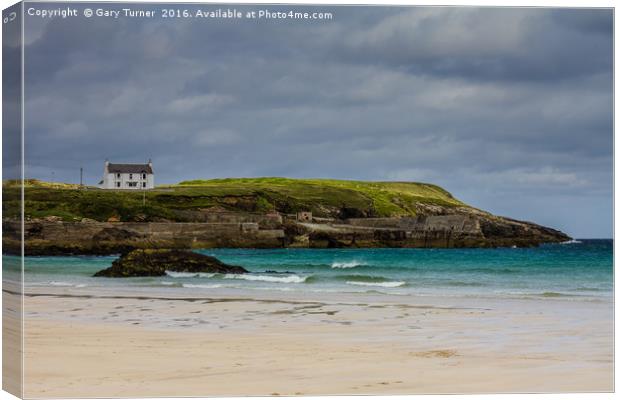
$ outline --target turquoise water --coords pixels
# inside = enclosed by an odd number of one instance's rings
[[[45,286],[87,288],[118,286],[129,287],[141,292],[155,287],[163,290],[209,294],[220,289],[364,293],[368,292],[407,295],[432,296],[521,297],[578,299],[613,298],[613,240],[583,240],[564,244],[545,245],[538,248],[526,249],[501,248],[497,249],[289,249],[263,250],[235,249],[212,249],[199,251],[229,263],[243,266],[252,273],[245,275],[171,273],[166,277],[113,279],[92,277],[93,273],[109,266],[116,257],[27,257],[25,261],[25,284],[27,288]],[[5,276],[12,274],[8,266],[15,265],[16,257],[4,256]]]

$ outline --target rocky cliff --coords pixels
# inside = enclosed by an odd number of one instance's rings
[[[523,247],[536,246],[542,243],[562,242],[571,239],[566,235],[556,230],[534,224],[488,215],[453,214],[413,217],[373,218],[357,218],[327,221],[323,220],[300,221],[285,218],[277,229],[263,229],[256,223],[184,223],[170,222],[154,223],[98,222],[94,221],[74,222],[39,220],[26,221],[24,225],[25,253],[29,255],[93,254],[113,254],[141,248],[169,248],[176,249],[229,247],[260,248],[302,247],[313,248],[372,247],[432,247],[441,248],[464,247]],[[17,254],[20,250],[20,225],[18,221],[5,220],[3,224],[3,244],[5,252]]]

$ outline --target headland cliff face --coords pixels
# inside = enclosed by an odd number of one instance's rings
[[[406,247],[437,248],[470,247],[529,247],[545,243],[567,241],[569,237],[559,231],[533,224],[493,216],[462,214],[383,218],[356,218],[341,220],[312,219],[300,221],[293,217],[283,217],[281,221],[247,222],[248,215],[227,213],[226,219],[230,221],[238,218],[238,222],[99,222],[90,220],[71,222],[48,219],[26,221],[24,225],[25,251],[26,255],[105,254],[121,253],[138,248],[164,248],[169,249],[208,248],[287,248]],[[5,252],[18,254],[20,250],[20,221],[4,220],[3,225],[3,243]]]
[[[115,254],[141,248],[183,249],[212,248],[324,248],[389,247],[454,248],[471,247],[528,247],[542,244],[567,241],[571,238],[559,231],[532,223],[496,216],[463,204],[441,189],[431,185],[411,189],[401,182],[395,191],[393,186],[379,186],[376,193],[363,188],[337,187],[314,182],[295,191],[287,187],[268,190],[261,188],[239,194],[237,186],[215,185],[216,194],[213,188],[185,190],[176,188],[150,191],[146,194],[117,191],[36,188],[25,191],[26,204],[24,228],[24,249],[26,255]],[[21,250],[21,220],[9,214],[3,221],[3,247],[5,253],[19,254]],[[11,199],[11,192],[5,192],[5,198]]]

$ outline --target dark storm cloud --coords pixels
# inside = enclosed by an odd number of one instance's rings
[[[104,159],[134,163],[154,158],[158,183],[227,176],[262,176],[327,177],[353,179],[429,181],[440,184],[464,200],[488,210],[561,228],[578,236],[611,236],[612,144],[612,23],[610,10],[371,7],[294,7],[335,13],[332,21],[113,20],[85,19],[40,21],[29,17],[26,22],[27,175],[47,179],[77,181],[80,167],[84,165],[89,184],[98,182]],[[245,11],[259,7],[235,6]],[[292,8],[269,6],[272,10]]]
[[[592,74],[598,72],[609,72],[612,62],[611,14],[605,10],[573,10],[551,11],[527,9],[494,9],[490,8],[468,9],[414,8],[409,11],[388,17],[368,27],[357,27],[355,31],[349,32],[338,53],[355,61],[376,62],[404,68],[418,74],[428,74],[440,76],[458,76],[486,81],[493,80],[541,81],[546,82]]]

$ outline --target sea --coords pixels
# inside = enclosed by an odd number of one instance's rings
[[[221,274],[168,272],[166,276],[138,278],[113,278],[93,277],[93,273],[110,266],[117,256],[74,256],[26,257],[24,264],[24,286],[26,290],[33,289],[41,290],[45,287],[87,289],[95,293],[99,287],[107,292],[116,289],[142,294],[152,292],[210,296],[222,291],[249,294],[257,291],[298,292],[364,294],[415,296],[495,297],[599,301],[613,299],[613,240],[589,240],[583,239],[557,244],[546,244],[536,248],[456,249],[216,249],[195,250],[200,253],[214,256],[226,263],[243,266],[250,274]],[[3,255],[4,279],[16,278],[20,265],[18,257]]]

